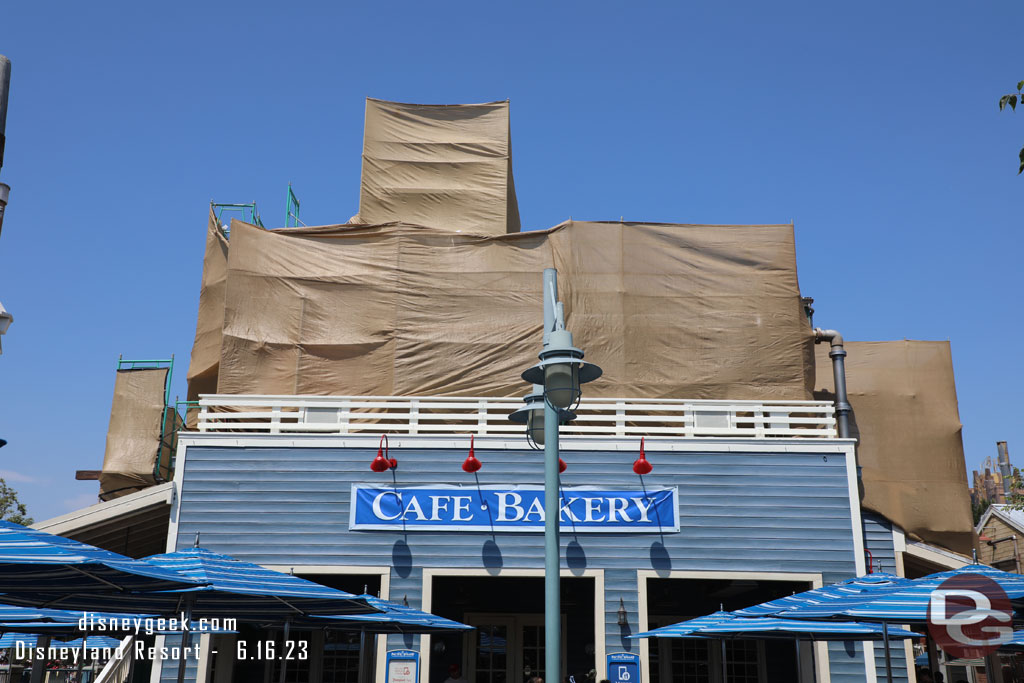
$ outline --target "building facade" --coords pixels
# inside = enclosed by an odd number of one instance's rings
[[[542,455],[502,424],[510,406],[493,399],[423,401],[379,427],[344,422],[353,401],[317,399],[314,406],[281,408],[270,398],[209,397],[196,432],[180,434],[167,548],[189,548],[198,534],[204,547],[356,592],[370,591],[477,627],[470,635],[381,637],[379,650],[411,649],[420,653],[420,683],[441,683],[455,664],[475,683],[518,681],[543,673],[543,584]],[[624,433],[626,418],[611,416],[595,436],[563,436],[562,514],[563,664],[558,679],[608,678],[607,655],[621,652],[639,653],[643,681],[716,680],[722,652],[706,642],[629,639],[631,634],[716,610],[738,608],[865,573],[870,559],[878,568],[896,555],[892,529],[860,512],[853,440],[836,438],[831,403],[776,405],[748,402],[648,402],[630,402],[629,419],[673,410],[682,419],[677,434],[648,440],[645,448],[654,471],[640,478],[632,472],[640,441]],[[791,642],[729,644],[725,653],[737,681],[794,680],[796,649]],[[803,649],[820,681],[874,681],[881,660],[859,642]],[[460,411],[479,422],[474,451],[484,467],[473,476],[460,468],[470,446],[466,428],[456,425],[445,431],[412,422],[417,411]],[[398,469],[378,474],[369,469],[386,429]],[[238,663],[224,656],[203,664],[228,681]],[[261,408],[285,417],[276,427],[258,414]],[[309,677],[311,664],[300,664],[293,675]],[[214,413],[232,403],[245,413]],[[597,414],[608,405],[600,403],[580,412]],[[174,680],[169,666],[160,680]]]

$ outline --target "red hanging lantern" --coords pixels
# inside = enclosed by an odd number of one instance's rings
[[[567,468],[567,464],[560,457],[559,460],[559,473],[563,473],[565,472]]]
[[[638,475],[643,475],[648,474],[653,470],[653,466],[646,459],[644,447],[644,439],[642,436],[639,457],[633,464],[632,470]]]
[[[397,469],[397,459],[393,458],[387,458],[388,447],[387,434],[381,436],[381,439],[377,455],[371,463],[370,468],[373,472],[381,473],[391,469]]]
[[[462,464],[462,470],[468,473],[474,473],[478,471],[482,468],[482,463],[474,456],[474,436],[471,434],[471,442],[468,456],[467,457]]]

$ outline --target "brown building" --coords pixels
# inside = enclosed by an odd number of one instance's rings
[[[972,471],[971,487],[970,491],[972,506],[978,506],[985,502],[992,504],[1007,504],[1007,493],[1010,489],[1013,469],[1009,459],[1007,441],[997,442],[998,457],[994,460],[990,457],[985,459],[982,464],[982,473],[976,470]],[[1018,489],[1013,493],[1024,494],[1024,489]]]
[[[978,561],[1009,572],[1021,573],[1021,546],[1024,541],[1024,510],[1018,510],[1002,504],[994,504],[983,515],[976,528],[978,535]]]

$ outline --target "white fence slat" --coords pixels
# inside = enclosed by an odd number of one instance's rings
[[[475,433],[481,435],[513,435],[521,432],[523,427],[508,422],[507,415],[523,405],[517,399],[481,397],[265,396],[202,395],[196,428],[202,433],[221,432],[344,434],[382,433],[411,434]],[[719,437],[766,438],[836,438],[835,405],[824,401],[765,401],[599,398],[582,400],[576,411],[578,419],[562,428],[564,435],[623,438],[646,435],[667,438]]]

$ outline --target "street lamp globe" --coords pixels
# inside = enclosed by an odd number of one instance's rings
[[[525,405],[512,413],[507,418],[512,422],[518,424],[525,424],[527,428],[527,437],[530,444],[539,446],[544,444],[544,410],[543,387],[535,384],[531,393],[523,398]]]
[[[527,439],[531,446],[537,448],[545,445],[545,414],[544,387],[535,384],[531,393],[524,397],[524,406],[509,415],[508,419],[513,423],[527,425]],[[558,409],[559,424],[565,424],[575,419],[576,414],[568,410]]]
[[[599,366],[583,361],[584,352],[573,346],[572,333],[564,329],[557,329],[550,332],[548,344],[539,355],[541,362],[522,373],[523,379],[534,384],[543,386],[543,394],[552,405],[560,409],[567,409],[577,404],[581,395],[581,384],[592,381],[601,376],[602,371]]]

